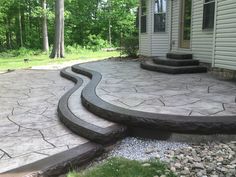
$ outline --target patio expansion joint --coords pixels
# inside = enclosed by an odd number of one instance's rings
[[[57,146],[47,140],[41,130],[38,130],[41,135],[43,140],[48,144],[55,148]]]
[[[25,127],[12,120],[8,114],[7,118],[9,121],[18,126],[18,131],[19,133],[22,128],[31,130],[36,131],[38,131],[40,134],[43,140],[44,141],[51,146],[55,148],[56,146],[52,143],[47,140],[46,139],[44,135],[41,130],[38,129]]]
[[[23,128],[21,125],[12,120],[11,119],[9,115],[7,115],[7,119],[11,122],[17,126],[18,126],[18,128],[17,132],[20,132],[21,128]],[[12,112],[13,113],[14,109],[13,107]],[[12,114],[12,115],[13,115],[14,114]]]
[[[225,104],[225,103],[221,103],[222,105],[222,110],[216,112],[212,114],[210,115],[212,116],[223,112],[226,111]]]
[[[0,158],[1,159],[5,156],[10,157],[8,158],[12,158],[12,156],[4,150],[2,149],[0,149],[1,152],[3,152],[3,154]]]

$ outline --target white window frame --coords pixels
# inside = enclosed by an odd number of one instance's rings
[[[168,4],[167,0],[162,0],[160,1],[165,1],[165,8],[164,6],[165,10],[164,12],[162,9],[162,12],[158,12],[157,9],[156,5],[158,4],[156,2],[161,0],[154,0],[154,16],[153,20],[154,24],[153,22],[154,33],[166,32],[167,24],[167,2]],[[164,30],[158,30],[158,27],[156,30],[155,20],[155,16],[158,15],[164,15],[165,19],[165,24],[164,22],[165,27],[164,25]]]

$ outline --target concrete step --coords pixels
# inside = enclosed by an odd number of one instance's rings
[[[179,60],[188,59],[192,59],[193,57],[193,55],[191,54],[187,54],[175,52],[170,52],[172,53],[167,53],[166,56],[167,58],[174,59],[181,59]]]
[[[196,73],[203,73],[207,72],[207,68],[206,67],[198,66],[177,66],[179,67],[174,66],[158,65],[156,64],[152,61],[146,61],[142,63],[141,64],[141,68],[148,70],[153,71],[161,72],[171,74],[179,74]]]
[[[155,63],[159,65],[175,66],[190,66],[199,65],[199,61],[198,60],[188,59],[189,60],[183,59],[184,60],[176,59],[169,59],[165,57],[156,57],[158,58],[154,58],[153,61]]]
[[[81,102],[81,94],[84,88],[90,81],[90,79],[82,75],[72,72],[71,68],[67,68],[61,71],[61,76],[71,80],[76,83],[75,87],[68,92],[60,99],[58,109],[58,113],[61,120],[67,127],[77,134],[86,138],[94,142],[102,144],[109,144],[114,142],[121,137],[125,136],[126,132],[126,127],[119,124],[108,121],[90,112],[85,108],[83,106]]]

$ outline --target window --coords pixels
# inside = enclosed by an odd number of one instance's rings
[[[213,29],[214,27],[215,10],[215,0],[204,0],[204,4],[203,17],[203,27],[201,28],[206,29]]]
[[[154,17],[154,32],[165,32],[166,28],[166,9],[167,5],[166,0],[155,0],[155,4]]]
[[[146,33],[147,29],[147,10],[146,1],[145,0],[141,0],[141,33]]]

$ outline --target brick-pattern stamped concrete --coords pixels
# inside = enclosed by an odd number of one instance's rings
[[[58,70],[21,70],[0,75],[0,145],[0,173],[46,158],[50,156],[67,150],[79,145],[87,143],[87,140],[74,134],[63,125],[59,120],[57,114],[57,107],[58,101],[63,94],[71,88],[73,87],[73,83],[60,77]]]

